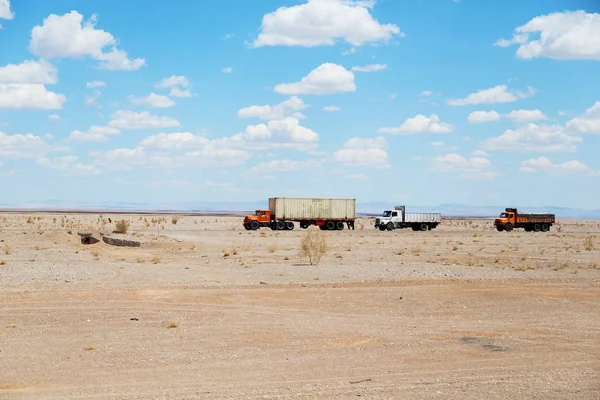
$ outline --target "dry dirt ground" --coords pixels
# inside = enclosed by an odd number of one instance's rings
[[[297,255],[303,230],[276,232],[270,230],[244,231],[240,217],[90,214],[0,214],[0,347],[0,399],[354,399],[600,399],[600,221],[560,221],[549,233],[495,232],[490,221],[447,221],[431,232],[375,231],[372,220],[360,220],[355,231],[325,232],[330,249],[319,265],[311,265]],[[119,248],[102,243],[81,245],[77,231],[110,232],[121,217],[132,223],[128,236],[144,241],[140,248]]]

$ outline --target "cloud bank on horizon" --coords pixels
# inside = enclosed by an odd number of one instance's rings
[[[435,5],[369,0],[275,0],[252,4],[243,0],[189,3],[184,10],[164,3],[148,9],[136,0],[116,6],[108,2],[64,0],[58,5],[40,0],[25,3],[0,0],[0,167],[5,202],[42,202],[49,199],[113,202],[251,201],[275,196],[354,197],[362,201],[406,202],[413,204],[462,204],[557,205],[596,209],[600,188],[600,40],[600,14],[586,8],[590,2],[557,0],[547,4],[509,0],[500,4],[446,0],[436,0]],[[231,15],[230,21],[212,15]]]

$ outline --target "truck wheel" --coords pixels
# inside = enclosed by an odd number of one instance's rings
[[[252,221],[250,224],[250,229],[255,230],[259,229],[259,227],[260,227],[258,222],[256,221]]]
[[[379,225],[379,230],[381,231],[385,231],[386,227],[385,225]]]
[[[303,229],[307,229],[308,225],[307,223],[303,222],[300,223],[300,228]]]
[[[246,230],[250,230],[251,229],[249,225],[244,225],[244,227]]]
[[[389,231],[392,231],[394,228],[394,224],[391,222],[390,222],[386,225],[386,229]]]
[[[542,224],[541,227],[542,232],[547,232],[549,230],[549,226],[546,224]]]
[[[293,230],[294,228],[294,223],[292,221],[288,221],[286,224],[286,229],[289,230]]]
[[[539,232],[541,229],[541,228],[540,224],[535,224],[534,226],[534,230],[535,232]]]
[[[504,231],[504,227],[499,225],[496,227],[497,231],[501,232]]]
[[[336,224],[336,230],[343,230],[344,228],[344,223],[342,221],[338,221]]]
[[[505,226],[505,230],[508,232],[511,232],[513,229],[513,225],[511,223],[507,223]]]
[[[428,225],[426,224],[421,224],[420,226],[420,230],[423,231],[427,231],[428,229]]]
[[[327,221],[326,226],[328,231],[329,230],[334,230],[335,228],[335,223],[332,221]]]
[[[285,228],[285,223],[282,221],[277,221],[276,224],[276,230],[284,230]]]

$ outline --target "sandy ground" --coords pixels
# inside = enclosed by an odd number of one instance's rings
[[[362,397],[372,399],[600,399],[600,221],[560,221],[549,233],[495,232],[490,221],[445,221],[433,232],[375,231],[372,220],[360,220],[355,231],[325,232],[330,249],[317,266],[297,255],[303,231],[244,231],[239,217],[149,215],[78,215],[1,213],[0,218],[0,344],[0,399],[342,399]],[[120,248],[102,243],[81,245],[77,231],[111,232],[115,221],[123,217],[133,223],[127,237],[143,241],[140,248]]]

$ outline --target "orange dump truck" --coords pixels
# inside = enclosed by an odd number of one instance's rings
[[[343,230],[346,225],[350,229],[354,229],[356,214],[356,199],[307,198],[269,198],[269,209],[256,210],[255,214],[245,216],[243,223],[246,230],[255,230],[264,227],[274,230],[294,230],[294,222],[298,222],[301,228],[305,229],[312,225],[316,225],[323,230]]]
[[[545,232],[549,231],[551,226],[555,223],[555,214],[527,214],[519,213],[516,208],[506,208],[505,212],[501,213],[499,217],[495,219],[495,225],[497,230],[510,232],[515,228],[522,228],[527,232]]]

